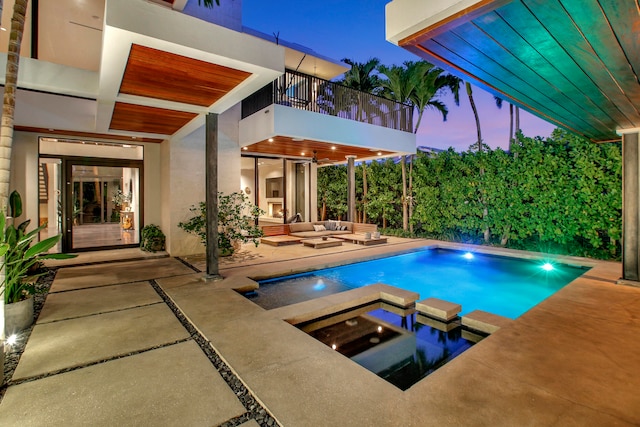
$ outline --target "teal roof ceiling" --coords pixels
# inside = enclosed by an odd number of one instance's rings
[[[421,31],[401,41],[400,45],[435,63],[445,66],[454,73],[543,118],[598,142],[619,139],[616,131],[621,129],[640,128],[640,87],[638,76],[640,69],[640,12],[635,0],[514,0],[506,3],[502,1],[483,1],[480,9],[451,19]]]

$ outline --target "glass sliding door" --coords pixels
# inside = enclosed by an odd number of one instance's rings
[[[287,210],[286,211],[284,159],[258,158],[257,163],[258,189],[257,205],[266,213],[259,218],[259,223],[263,224],[284,223],[286,218]]]
[[[66,169],[67,195],[69,208],[67,214],[67,242],[69,250],[102,248],[126,246],[139,244],[139,225],[141,221],[140,204],[140,189],[141,165],[120,166],[118,161],[84,161],[80,163],[69,160]]]

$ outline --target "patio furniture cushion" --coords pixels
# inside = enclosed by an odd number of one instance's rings
[[[309,222],[302,222],[300,223],[293,223],[289,224],[289,229],[290,233],[303,232],[310,231],[314,231],[313,223]]]

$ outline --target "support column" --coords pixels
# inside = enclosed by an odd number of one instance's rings
[[[206,257],[207,269],[205,279],[210,280],[218,280],[223,278],[219,275],[218,254],[218,158],[218,115],[210,112],[206,117],[206,144],[205,148],[206,164],[206,181],[205,194],[207,214]]]
[[[638,131],[624,133],[622,137],[623,191],[623,200],[622,215],[623,231],[622,250],[623,272],[622,279],[617,283],[640,286],[640,248],[639,244],[640,218],[640,201],[639,197],[640,181],[640,139]]]
[[[356,205],[355,200],[356,196],[355,185],[355,173],[354,160],[356,156],[348,155],[350,156],[346,156],[347,160],[347,180],[348,178],[347,187],[347,221],[356,222]]]

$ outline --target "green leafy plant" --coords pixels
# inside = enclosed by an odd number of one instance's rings
[[[120,189],[116,189],[113,194],[112,198],[112,202],[117,206],[121,207],[122,206],[126,203],[130,203],[132,199],[132,195],[131,192],[125,193]]]
[[[141,231],[141,239],[140,246],[142,250],[150,252],[154,252],[164,250],[166,238],[165,234],[161,231],[160,227],[154,224],[148,224],[143,227]]]
[[[219,191],[218,196],[218,249],[221,256],[230,255],[234,252],[234,246],[235,242],[244,243],[253,242],[257,247],[263,231],[256,224],[257,218],[265,213],[262,209],[249,202],[248,196],[241,192],[236,192],[225,195]],[[190,211],[195,215],[186,222],[180,222],[178,226],[189,233],[197,235],[206,246],[206,202],[200,202],[198,206],[191,206]]]
[[[38,242],[34,243],[38,233],[46,228],[46,223],[30,232],[26,232],[31,220],[24,221],[16,227],[12,224],[8,224],[4,213],[0,211],[0,255],[4,255],[2,265],[5,271],[4,281],[2,285],[2,292],[6,304],[17,302],[27,298],[34,293],[37,278],[44,274],[36,272],[42,261],[48,259],[68,259],[78,256],[70,254],[48,253],[61,239],[61,235],[53,236]],[[14,191],[10,199],[10,215],[20,216],[22,210],[22,204],[18,193]]]

